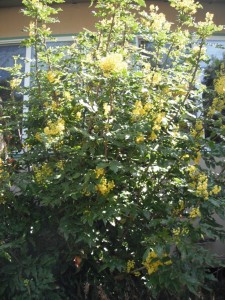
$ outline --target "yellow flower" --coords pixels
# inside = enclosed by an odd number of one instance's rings
[[[214,195],[212,194],[216,195],[221,191],[221,187],[217,185],[215,185],[212,190],[211,189],[210,195]]]
[[[168,261],[163,262],[159,260],[157,255],[154,251],[150,251],[146,259],[143,263],[143,264],[147,270],[148,274],[150,275],[158,271],[159,266],[167,265],[171,265],[172,263],[172,261],[170,260],[166,260]],[[168,255],[166,254],[164,254],[163,257],[168,257]]]
[[[182,235],[183,236],[188,234],[189,232],[190,231],[186,228],[182,228],[178,227],[178,228],[175,229],[175,227],[172,231],[172,232],[174,236],[178,236]]]
[[[135,264],[134,260],[128,260],[127,265],[127,273],[130,273],[133,268],[134,270]]]
[[[48,126],[44,128],[44,133],[49,136],[56,135],[61,135],[65,129],[65,121],[62,119],[60,119],[55,122],[51,122],[51,121],[48,122]]]
[[[201,120],[197,120],[196,123],[195,127],[197,131],[201,131],[203,129],[203,125]]]
[[[173,215],[180,215],[184,209],[185,207],[184,201],[183,200],[179,200],[178,204],[179,204],[178,208],[173,210]]]
[[[61,169],[62,171],[64,168],[64,161],[63,160],[59,160],[56,164],[57,168]]]
[[[59,72],[53,71],[48,71],[47,76],[47,78],[50,83],[54,83],[59,82]]]
[[[103,175],[102,177],[99,184],[96,185],[96,190],[99,192],[103,195],[105,195],[109,193],[115,186],[113,179],[112,181],[107,181],[107,180]]]
[[[38,140],[38,141],[42,142],[42,138],[40,134],[40,133],[37,132],[35,135],[36,140]]]
[[[99,177],[104,175],[105,174],[105,170],[102,168],[98,168],[95,170],[96,178],[100,178]]]
[[[154,121],[154,125],[152,129],[154,130],[152,131],[160,131],[162,126],[162,121],[165,116],[165,113],[163,112],[159,113],[158,113]]]
[[[105,103],[103,104],[104,114],[105,116],[109,116],[107,115],[109,114],[111,110],[111,106],[109,104]]]
[[[152,78],[152,84],[155,85],[159,84],[161,82],[162,76],[160,73],[154,73],[153,77]]]
[[[22,81],[20,78],[15,78],[11,80],[10,81],[10,85],[11,89],[15,89],[20,86],[20,85]]]
[[[208,115],[210,117],[214,115],[216,111],[217,112],[221,112],[225,107],[225,100],[223,97],[222,99],[217,97],[216,96],[213,100],[211,107],[209,108]]]
[[[47,163],[44,163],[40,168],[34,167],[33,168],[36,182],[39,184],[40,184],[44,185],[48,179],[53,173],[52,169],[50,167]]]
[[[132,110],[132,115],[135,117],[139,117],[145,115],[146,113],[146,111],[144,107],[143,106],[141,101],[136,101],[134,107],[133,112]]]
[[[53,101],[52,102],[51,106],[52,110],[56,110],[58,107],[58,106],[57,102]]]
[[[201,173],[197,170],[196,166],[193,165],[188,167],[189,175],[193,181],[189,185],[191,188],[196,190],[195,192],[196,196],[201,197],[202,197],[206,200],[207,200],[209,195],[208,190],[208,180],[207,176],[203,173]]]
[[[29,36],[33,36],[35,33],[35,23],[34,22],[30,22],[29,27]]]
[[[203,124],[201,120],[197,120],[195,126],[195,128],[191,130],[191,134],[194,138],[198,138],[202,136],[203,136],[204,131],[203,128]]]
[[[225,75],[222,75],[222,76],[214,81],[214,83],[215,91],[220,95],[224,94],[225,92]]]
[[[208,199],[208,194],[209,196],[207,188],[208,186],[208,179],[206,175],[204,174],[199,174],[198,178],[196,179],[198,180],[197,183],[196,191],[196,195],[202,197],[206,200]]]
[[[140,136],[136,137],[136,143],[138,143],[138,144],[143,142],[144,140],[144,136],[142,135],[138,135]]]
[[[203,7],[197,2],[194,1],[196,0],[179,0],[171,2],[171,6],[176,8],[177,10],[181,11],[186,14],[193,15],[197,12],[197,8],[199,7]]]
[[[153,107],[153,104],[148,102],[148,104],[147,102],[144,106],[144,110],[146,111],[150,111]]]
[[[76,119],[79,121],[80,120],[82,115],[81,112],[77,112],[76,115]]]
[[[196,166],[192,165],[187,168],[187,169],[191,178],[194,179],[197,173],[197,169]]]
[[[127,63],[123,61],[123,57],[121,54],[117,53],[112,53],[107,56],[101,59],[99,63],[99,66],[103,72],[105,76],[108,76],[113,73],[119,73],[127,69]]]
[[[192,218],[201,217],[201,213],[199,209],[200,208],[192,208],[190,212],[189,213],[189,217]]]
[[[64,98],[67,100],[72,100],[72,96],[71,96],[70,92],[66,91],[63,93]]]
[[[157,136],[153,130],[149,139],[152,141],[156,140],[157,138]]]
[[[172,264],[172,260],[169,260],[165,262],[164,265],[171,265]]]
[[[201,152],[199,151],[195,154],[197,154],[195,159],[194,160],[195,164],[199,164],[199,163],[201,159]]]
[[[190,155],[188,154],[184,154],[181,158],[185,160],[185,159],[189,159],[190,157]]]
[[[56,78],[56,75],[53,71],[49,71],[47,74],[47,78],[50,83],[53,83],[54,82]]]

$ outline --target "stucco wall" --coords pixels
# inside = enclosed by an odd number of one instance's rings
[[[63,11],[59,13],[59,17],[60,23],[58,23],[51,25],[54,34],[58,35],[67,34],[71,34],[72,35],[79,32],[84,28],[90,29],[90,30],[94,29],[94,25],[95,19],[91,13],[94,8],[89,6],[87,3],[81,3],[79,4],[65,4],[61,5]],[[15,7],[17,8],[0,8],[0,38],[10,38],[15,37],[26,36],[26,32],[23,31],[24,27],[29,24],[29,19],[21,14],[21,8]],[[204,9],[199,12],[198,17],[199,20],[204,18],[204,14],[208,11],[214,13],[216,23],[221,25],[225,24],[225,3],[216,3],[210,4],[208,3],[204,5]],[[167,17],[170,21],[175,22],[175,18],[174,9],[171,8],[168,3],[160,1],[147,1],[147,6],[150,2],[159,6],[161,11],[165,13]]]

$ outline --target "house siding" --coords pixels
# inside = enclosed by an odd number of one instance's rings
[[[60,12],[58,17],[61,22],[50,25],[54,35],[72,35],[80,32],[84,27],[90,30],[94,30],[95,19],[92,13],[93,8],[87,3],[79,3],[77,4],[62,4],[61,6],[64,11]],[[24,31],[24,27],[28,26],[29,22],[29,17],[24,17],[19,7],[12,7],[10,8],[0,8],[0,38],[3,39],[26,36],[28,34]],[[224,15],[225,7],[225,3],[205,3],[203,9],[198,11],[197,20],[203,20],[206,12],[214,13],[216,25],[221,25],[225,24],[225,19]],[[151,3],[159,6],[161,12],[165,13],[169,21],[175,23],[175,10],[169,6],[169,3],[160,1],[147,1],[147,6]],[[225,34],[225,30],[219,34]]]

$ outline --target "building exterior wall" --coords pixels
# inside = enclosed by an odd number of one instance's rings
[[[80,3],[76,4],[61,4],[63,11],[59,13],[59,18],[60,22],[52,25],[51,26],[54,35],[72,35],[80,32],[84,27],[90,30],[94,30],[95,19],[92,13],[93,7],[90,7],[88,3]],[[24,16],[21,12],[21,8],[17,7],[13,7],[9,8],[0,8],[0,39],[19,37],[26,36],[27,34],[23,28],[29,24],[29,18]],[[208,11],[214,13],[216,25],[221,25],[225,24],[225,19],[224,15],[225,7],[225,3],[205,3],[203,9],[199,11],[198,16],[198,20],[203,20],[204,14]],[[173,8],[171,8],[167,2],[157,1],[147,1],[147,6],[151,3],[159,6],[161,12],[165,13],[169,21],[175,22],[175,12]],[[225,30],[223,32],[225,35]]]
[[[50,26],[54,35],[61,36],[71,36],[76,34],[86,28],[90,30],[94,30],[94,24],[96,20],[92,13],[93,7],[90,7],[88,3],[79,3],[77,4],[65,4],[61,5],[63,11],[59,13],[58,19],[61,21]],[[0,41],[3,43],[8,40],[13,40],[17,38],[24,38],[28,33],[24,31],[24,27],[28,26],[29,22],[29,18],[24,16],[21,11],[21,8],[15,7],[9,8],[0,8]],[[203,9],[198,12],[197,20],[203,20],[205,13],[209,11],[214,14],[215,21],[217,25],[221,25],[225,24],[225,17],[224,13],[225,9],[225,3],[205,3]],[[169,6],[168,2],[158,1],[151,1],[152,4],[158,5],[161,12],[165,13],[169,21],[175,23],[175,10]],[[225,244],[219,240],[214,242],[209,242],[205,243],[205,247],[206,247],[219,256],[225,258]],[[225,223],[217,216],[215,216],[216,221],[225,228]],[[218,34],[225,36],[225,30],[224,30]],[[149,5],[150,1],[147,1],[147,5]],[[0,137],[0,147],[1,145],[1,135]]]

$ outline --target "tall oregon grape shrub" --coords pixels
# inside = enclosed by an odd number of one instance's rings
[[[24,14],[30,18],[25,45],[32,48],[31,70],[24,74],[17,60],[11,72],[9,101],[3,104],[1,119],[1,133],[6,143],[1,153],[0,186],[1,219],[0,232],[0,294],[2,299],[151,299],[160,295],[165,298],[185,299],[199,293],[211,276],[207,269],[220,263],[201,245],[204,239],[222,238],[224,234],[219,225],[215,222],[214,215],[224,216],[224,140],[225,128],[220,121],[215,124],[214,130],[221,138],[221,143],[216,142],[212,136],[205,136],[204,129],[214,114],[221,114],[216,105],[212,107],[203,105],[204,86],[199,82],[200,62],[208,60],[205,48],[207,37],[222,29],[213,23],[213,14],[207,13],[204,20],[198,21],[194,17],[201,5],[191,0],[169,0],[177,16],[175,24],[170,23],[156,5],[145,6],[144,0],[100,0],[92,6],[96,17],[96,28],[93,32],[86,30],[75,36],[71,45],[52,46],[50,24],[57,21],[51,16],[58,12],[58,7],[51,4],[62,3],[62,0],[23,0]],[[15,104],[15,93],[24,94],[23,111],[12,109]],[[15,147],[8,137],[20,133],[20,146]],[[223,87],[218,85],[215,97],[224,100],[225,95]],[[21,87],[21,81],[30,76],[30,87]]]

